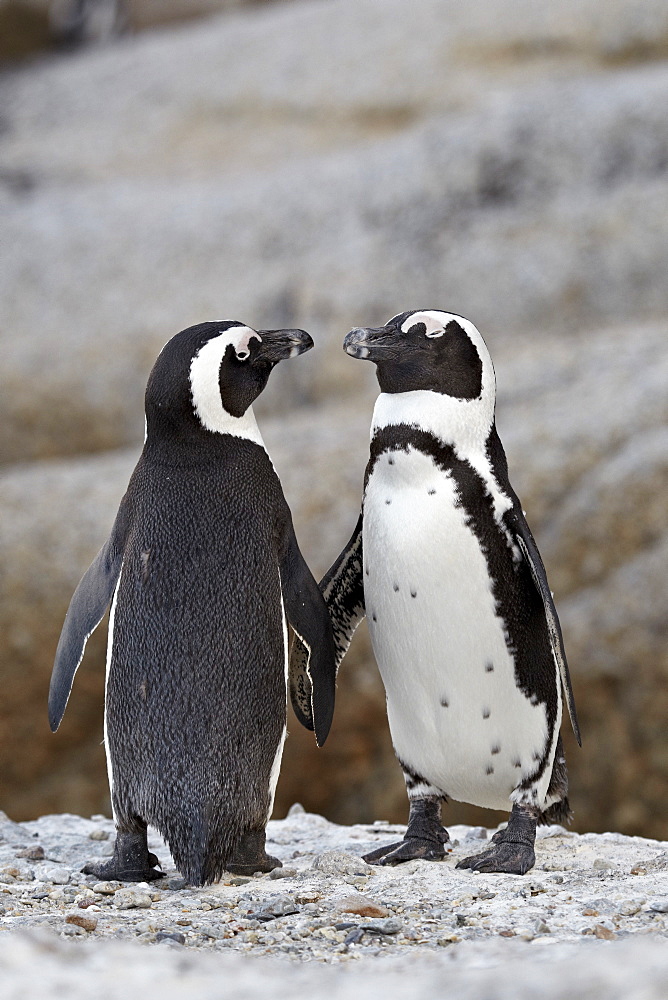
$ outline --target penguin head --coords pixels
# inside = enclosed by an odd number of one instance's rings
[[[239,322],[225,321],[205,323],[185,329],[170,340],[162,350],[149,377],[146,393],[146,411],[148,432],[157,425],[167,423],[173,428],[177,426],[184,430],[195,427],[218,433],[236,433],[238,424],[265,387],[272,369],[282,360],[298,356],[313,347],[313,341],[306,331],[295,329],[273,330],[255,330]]]
[[[344,339],[343,349],[352,357],[376,363],[378,380],[382,393],[399,393],[417,390],[429,390],[462,400],[480,399],[488,386],[494,394],[494,377],[491,359],[483,338],[472,323],[460,316],[437,310],[406,311],[394,317],[384,326],[379,328],[354,328]]]

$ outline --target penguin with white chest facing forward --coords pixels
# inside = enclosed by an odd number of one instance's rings
[[[437,309],[402,313],[378,329],[353,329],[343,343],[350,356],[375,362],[381,391],[374,410],[361,516],[351,540],[320,584],[331,615],[339,663],[359,622],[366,613],[374,652],[386,690],[389,724],[394,748],[404,773],[410,804],[409,822],[404,840],[366,855],[367,862],[392,865],[414,858],[441,859],[449,836],[441,824],[441,804],[450,798],[493,809],[511,809],[509,822],[486,851],[460,861],[459,868],[523,874],[533,866],[536,825],[568,819],[567,776],[560,736],[563,691],[578,742],[579,732],[559,623],[541,559],[509,478],[505,454],[495,427],[495,376],[489,352],[478,330],[466,319]],[[301,650],[293,652],[293,677],[299,677]],[[296,691],[305,707],[308,683]]]
[[[164,347],[151,372],[146,391],[146,440],[109,538],[82,579],[70,603],[57,650],[49,697],[50,728],[59,727],[87,639],[111,602],[105,705],[105,744],[117,836],[112,859],[83,869],[99,878],[139,881],[161,877],[156,857],[147,851],[147,823],[157,828],[167,840],[177,866],[190,884],[201,885],[217,880],[224,869],[250,874],[281,865],[265,851],[265,826],[271,812],[286,729],[288,622],[309,650],[310,705],[299,716],[323,744],[330,727],[334,705],[335,659],[331,627],[325,603],[299,550],[288,506],[250,406],[262,391],[275,364],[312,348],[312,339],[302,330],[255,331],[239,322],[203,323],[180,332]]]

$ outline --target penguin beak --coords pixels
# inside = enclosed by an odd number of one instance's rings
[[[283,329],[281,330],[258,330],[257,332],[261,339],[261,343],[256,353],[255,358],[273,363],[292,358],[304,353],[313,347],[314,343],[310,335],[305,331],[298,329]]]
[[[343,344],[343,350],[353,358],[377,362],[390,360],[399,356],[401,341],[399,331],[392,327],[385,327],[377,328],[355,328],[346,335]]]

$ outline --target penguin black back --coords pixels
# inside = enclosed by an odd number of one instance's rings
[[[107,864],[87,866],[92,874],[129,880],[160,877],[146,847],[146,824],[155,825],[167,839],[178,868],[193,885],[216,880],[226,866],[239,871],[268,870],[280,863],[264,853],[264,829],[271,810],[286,729],[287,617],[313,652],[309,668],[314,678],[310,720],[320,744],[325,740],[333,711],[334,665],[332,638],[326,608],[298,548],[287,504],[250,408],[277,362],[307,350],[313,343],[303,331],[256,331],[237,323],[217,323],[186,329],[166,345],[153,368],[146,391],[147,438],[110,538],[75,592],[56,657],[50,701],[52,729],[59,724],[85,641],[113,594],[108,644],[105,736],[112,800],[118,833],[114,857]]]

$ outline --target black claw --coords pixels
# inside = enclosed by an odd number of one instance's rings
[[[418,838],[408,838],[400,842],[380,848],[362,857],[368,864],[387,865],[395,865],[415,859],[419,859],[431,861],[441,861],[445,856],[443,842],[437,843],[431,840],[425,840]]]
[[[526,844],[504,841],[499,841],[491,848],[478,854],[462,859],[455,866],[460,869],[466,868],[485,873],[506,873],[524,875],[534,866],[535,858],[534,848]]]

